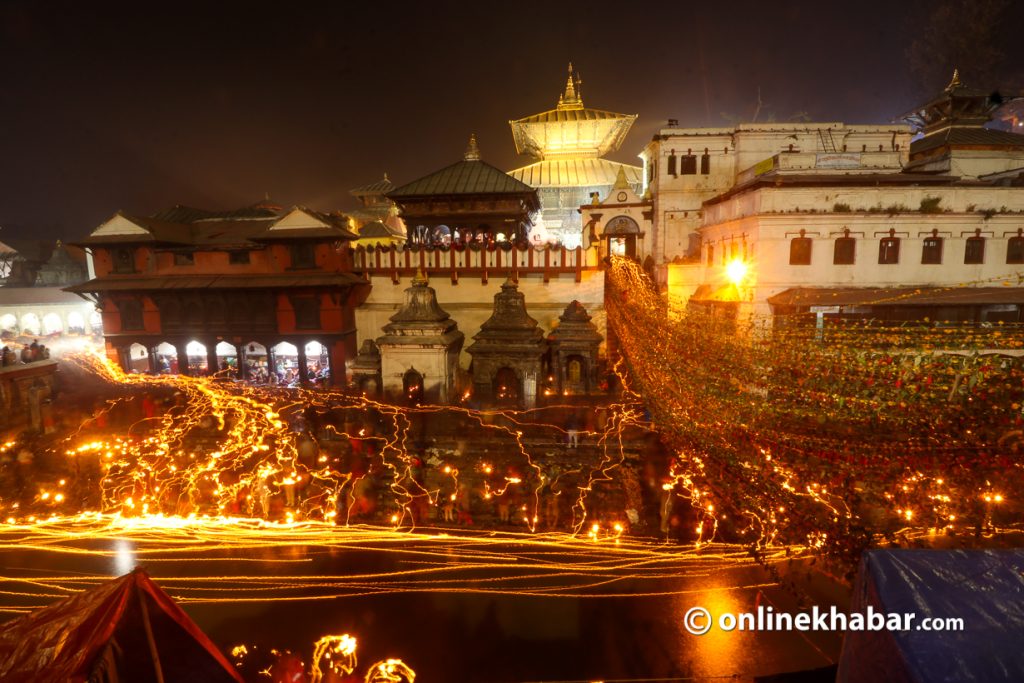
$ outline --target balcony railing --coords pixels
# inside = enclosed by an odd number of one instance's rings
[[[599,269],[597,250],[546,245],[541,247],[518,248],[512,245],[493,245],[477,249],[445,247],[357,247],[352,250],[353,270],[373,276],[389,276],[397,283],[401,277],[409,277],[421,270],[430,277],[450,277],[454,284],[461,278],[479,277],[485,284],[490,277],[520,276],[541,274],[545,282],[564,274],[572,274],[577,282],[581,282],[583,271],[595,271]]]

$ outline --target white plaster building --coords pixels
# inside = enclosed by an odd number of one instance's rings
[[[675,305],[700,304],[739,314],[808,313],[901,320],[925,318],[982,322],[1024,321],[1024,136],[983,127],[1005,99],[966,87],[956,77],[940,95],[903,117],[907,124],[852,126],[839,123],[746,124],[730,129],[662,129],[643,151],[650,220],[640,228],[649,236],[639,244],[637,259],[652,258],[655,277]],[[598,233],[615,212],[604,212],[603,206],[583,206]]]

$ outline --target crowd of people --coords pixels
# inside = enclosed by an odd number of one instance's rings
[[[48,359],[50,358],[50,350],[44,345],[35,340],[29,345],[25,345],[21,347],[20,352],[15,350],[10,344],[4,345],[0,354],[0,359],[2,359],[2,366],[7,367],[16,365],[20,363],[25,364]]]

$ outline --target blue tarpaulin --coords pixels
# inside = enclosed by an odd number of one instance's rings
[[[873,550],[863,556],[850,611],[864,613],[871,607],[875,612],[915,614],[911,630],[848,632],[844,638],[837,683],[882,682],[906,683],[973,682],[983,683],[1024,682],[1024,550]],[[925,618],[962,618],[963,630],[925,630],[920,627]]]

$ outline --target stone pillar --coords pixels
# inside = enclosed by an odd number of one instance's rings
[[[159,374],[159,366],[157,360],[157,351],[155,346],[146,347],[147,349],[150,373],[155,374]]]
[[[206,342],[208,373],[211,374],[219,371],[220,369],[216,350],[217,342],[216,338]]]
[[[277,371],[276,366],[276,354],[274,350],[274,345],[268,345],[267,348],[268,375],[272,375],[276,376]],[[274,383],[276,383],[275,379]]]
[[[236,352],[237,374],[240,379],[249,380],[249,374],[246,362],[246,345],[243,343],[235,343]]]
[[[189,363],[187,351],[187,342],[180,341],[175,343],[178,359],[178,373],[187,376],[192,374],[189,367]]]
[[[304,385],[308,383],[308,371],[305,342],[301,342],[295,345],[297,346],[298,372],[300,384]]]

